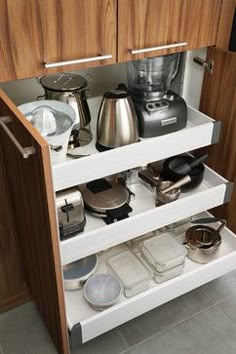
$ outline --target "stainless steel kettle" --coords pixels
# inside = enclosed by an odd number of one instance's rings
[[[107,92],[103,95],[103,99],[100,108],[98,116],[97,127],[97,141],[96,146],[99,151],[102,151],[126,145],[132,143],[139,141],[138,128],[138,122],[136,114],[132,100],[127,91],[118,89],[111,91]]]
[[[91,119],[90,112],[87,101],[86,97],[86,93],[87,81],[81,76],[76,74],[66,73],[60,73],[62,74],[46,75],[37,80],[41,84],[45,91],[45,99],[51,99],[61,101],[66,103],[72,106],[75,111],[76,115],[75,126],[76,129],[81,129],[85,127],[90,123]]]

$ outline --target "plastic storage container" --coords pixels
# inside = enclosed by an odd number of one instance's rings
[[[187,249],[176,240],[170,233],[164,233],[159,236],[157,236],[148,240],[143,243],[142,252],[145,259],[153,266],[155,270],[159,272],[163,272],[175,267],[183,263],[184,263],[186,254],[187,254]]]
[[[144,265],[131,251],[126,251],[119,254],[108,259],[108,264],[112,270],[117,276],[121,282],[124,288],[125,296],[127,297],[131,297],[149,288],[151,277],[152,279],[152,274]]]

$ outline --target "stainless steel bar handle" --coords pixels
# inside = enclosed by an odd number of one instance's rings
[[[35,153],[36,153],[36,149],[32,146],[33,147],[27,147],[25,148],[21,146],[21,145],[12,133],[8,128],[6,124],[7,123],[11,122],[13,120],[9,117],[3,117],[1,118],[0,119],[0,125],[8,136],[17,149],[21,154],[24,159],[28,158],[31,155]]]
[[[159,46],[146,48],[140,49],[131,49],[129,52],[134,55],[135,54],[145,53],[153,51],[157,51],[161,50],[174,48],[178,47],[185,46],[189,43],[186,42],[180,42],[176,43],[170,44]]]
[[[107,54],[109,55],[98,56],[86,58],[84,58],[73,60],[59,62],[51,63],[43,63],[43,64],[46,69],[58,67],[69,65],[85,63],[96,61],[111,59],[112,59],[112,55],[111,54]]]

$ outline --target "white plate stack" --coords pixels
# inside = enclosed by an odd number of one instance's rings
[[[152,274],[136,256],[130,251],[126,251],[112,257],[108,259],[108,264],[114,273],[118,278],[122,284],[124,288],[125,296],[127,297],[131,297],[143,291],[144,291],[150,287],[150,281],[152,278]]]
[[[183,273],[185,258],[187,253],[187,249],[176,240],[170,233],[164,233],[160,235],[145,241],[144,242],[142,248],[142,254],[144,258],[148,263],[151,267],[154,273],[154,282],[161,283],[168,280],[173,278]]]

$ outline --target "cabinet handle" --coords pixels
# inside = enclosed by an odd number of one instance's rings
[[[12,133],[8,128],[6,124],[12,122],[12,120],[10,117],[6,116],[7,117],[1,117],[0,121],[0,125],[6,133],[19,152],[20,152],[24,159],[28,158],[31,155],[36,153],[36,149],[33,146],[24,148],[21,145]]]
[[[112,59],[112,55],[110,54],[106,55],[93,57],[84,58],[73,60],[59,62],[51,63],[43,63],[43,64],[46,69],[58,67],[69,65],[85,63],[96,61],[111,59]]]
[[[134,55],[135,54],[144,53],[148,52],[161,50],[165,49],[169,49],[178,47],[185,46],[189,43],[186,42],[181,42],[177,43],[170,44],[159,46],[146,48],[140,49],[133,49],[129,50],[130,53]]]

